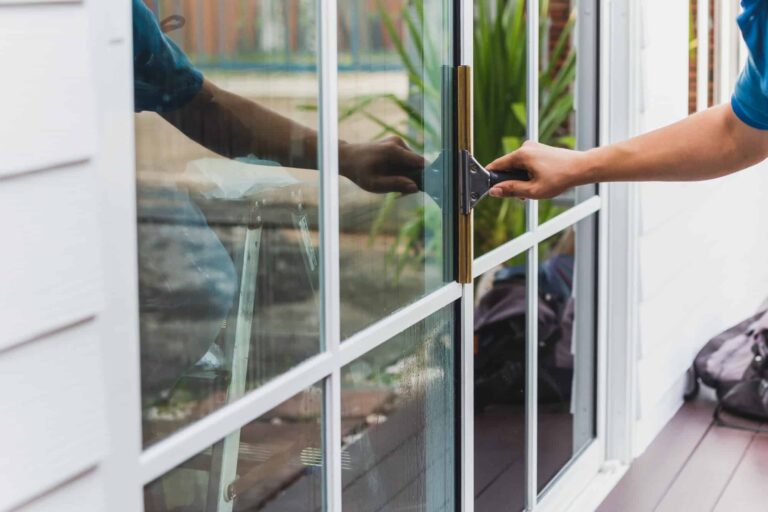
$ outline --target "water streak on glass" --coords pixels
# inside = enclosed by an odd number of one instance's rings
[[[434,314],[342,369],[342,426],[343,510],[360,511],[376,510],[451,511],[455,509],[454,369],[453,329],[451,306]]]
[[[144,492],[144,508],[146,512],[276,512],[321,510],[323,502],[323,477],[322,410],[323,396],[320,384],[306,389],[224,439],[188,460],[145,487]]]

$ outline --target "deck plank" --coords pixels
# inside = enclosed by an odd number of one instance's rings
[[[765,477],[768,473],[768,435],[760,434],[754,437],[745,455],[741,461],[715,508],[714,512],[768,512],[768,503],[765,498]]]
[[[656,509],[657,512],[677,512],[684,510],[708,511],[712,510],[746,452],[755,434],[747,431],[713,425],[706,434],[671,485]]]
[[[683,406],[642,455],[635,460],[626,474],[600,506],[597,512],[650,512],[659,503],[671,483],[684,466],[689,457],[706,433],[711,423],[714,404],[710,400],[700,399]],[[689,507],[682,510],[696,510]]]

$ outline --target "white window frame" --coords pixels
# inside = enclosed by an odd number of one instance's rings
[[[132,98],[131,9],[127,0],[88,3],[92,19],[100,133],[99,162],[103,203],[101,250],[105,264],[105,311],[101,318],[106,343],[104,353],[106,410],[111,443],[104,467],[106,510],[134,512],[143,508],[143,486],[309,386],[323,382],[325,393],[324,433],[326,456],[327,502],[329,511],[341,511],[341,483],[340,368],[439,310],[458,301],[464,318],[472,318],[474,303],[473,286],[450,283],[341,342],[339,308],[339,252],[337,176],[337,81],[336,0],[319,0],[320,88],[323,100],[320,110],[322,187],[321,191],[323,304],[322,336],[325,350],[264,385],[149,448],[142,451],[138,316],[136,217]],[[605,398],[606,336],[603,314],[606,308],[605,272],[599,271],[598,372],[597,437],[540,498],[536,488],[537,350],[528,350],[527,440],[534,449],[527,454],[526,506],[528,510],[559,510],[572,500],[595,474],[605,459],[606,419],[603,403]],[[527,202],[528,232],[475,260],[474,277],[517,255],[527,251],[529,275],[538,275],[537,244],[565,229],[603,211],[605,186],[601,191],[553,219],[538,225],[538,202]],[[474,509],[473,470],[473,323],[463,322],[460,348],[462,384],[460,389],[462,413],[461,490],[462,510]],[[529,44],[528,100],[529,138],[538,139],[538,44]],[[462,64],[472,64],[472,1],[463,0],[460,31]],[[538,0],[528,0],[528,41],[538,41]],[[605,266],[607,224],[605,215],[600,215],[600,270]],[[535,348],[537,317],[528,314],[528,345]],[[531,279],[528,288],[528,302],[534,312],[537,304],[536,279]]]

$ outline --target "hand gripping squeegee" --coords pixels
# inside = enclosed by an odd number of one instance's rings
[[[459,153],[459,189],[461,213],[468,214],[482,198],[486,196],[491,188],[500,183],[508,181],[530,181],[529,173],[522,169],[514,169],[509,171],[499,172],[489,171],[475,159],[471,153],[462,149]],[[439,191],[443,189],[442,171],[446,165],[445,158],[445,153],[441,153],[436,160],[425,168],[422,190],[429,193],[437,203],[441,202]]]

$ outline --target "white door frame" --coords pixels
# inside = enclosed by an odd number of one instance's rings
[[[131,9],[128,1],[89,2],[93,39],[93,55],[100,131],[98,165],[101,171],[102,230],[105,291],[105,309],[99,320],[103,329],[106,408],[110,437],[109,451],[104,467],[106,510],[133,512],[142,508],[143,486],[303,389],[321,380],[325,382],[327,480],[333,491],[327,495],[329,510],[341,511],[341,429],[338,414],[341,405],[339,368],[413,325],[431,313],[460,299],[464,318],[472,318],[474,301],[472,285],[449,284],[340,343],[338,268],[338,212],[336,208],[336,123],[338,108],[336,97],[336,1],[319,0],[321,14],[319,27],[321,91],[327,91],[320,111],[323,181],[323,275],[332,277],[323,281],[324,311],[323,335],[326,350],[242,398],[142,452],[136,257],[136,220],[132,98]],[[595,215],[610,202],[598,194],[544,224],[537,225],[537,202],[529,202],[530,231],[475,260],[474,277],[522,252],[529,252],[529,271],[537,271],[536,244],[583,219]],[[604,460],[605,408],[602,403],[610,398],[598,399],[597,438],[538,502],[535,477],[527,482],[527,501],[531,510],[555,510],[570,501]],[[465,511],[473,511],[473,350],[471,322],[463,322],[461,353],[464,360],[462,367],[462,427],[461,502]],[[460,32],[462,63],[472,64],[472,1],[465,0],[461,6],[463,21]],[[605,341],[610,329],[599,328],[598,389],[604,391]],[[537,72],[529,72],[529,119],[535,119],[538,102]],[[606,272],[600,271],[599,317],[603,326],[606,307]],[[600,262],[607,261],[605,238],[611,233],[602,214],[600,226]],[[536,399],[529,399],[529,441],[535,441]],[[537,29],[538,1],[530,0],[529,30],[533,38]],[[530,68],[535,67],[537,47],[529,44]],[[529,474],[535,475],[535,457],[527,456]],[[535,339],[536,318],[530,319],[530,340]],[[529,303],[536,301],[536,285],[529,287]],[[536,350],[530,350],[530,366],[536,368]],[[535,139],[538,132],[534,122],[528,135]],[[529,372],[529,381],[535,383],[536,372]],[[612,188],[600,187],[612,197]],[[601,112],[607,107],[601,98]],[[535,394],[536,385],[527,386]]]

